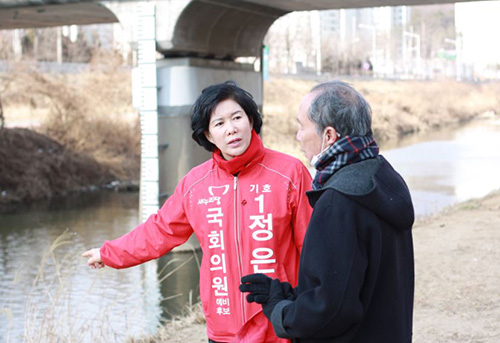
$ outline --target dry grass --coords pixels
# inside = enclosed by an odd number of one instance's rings
[[[0,129],[0,210],[5,210],[5,206],[20,202],[28,202],[101,186],[113,180],[132,181],[138,180],[140,168],[140,132],[138,115],[132,107],[130,70],[121,68],[115,59],[110,58],[106,66],[101,64],[90,72],[78,74],[46,74],[19,68],[0,76],[0,92],[7,128]],[[9,124],[18,122],[31,126],[36,130],[8,129]]]
[[[462,83],[451,81],[398,81],[376,80],[354,80],[344,80],[351,84],[366,97],[372,108],[373,114],[373,131],[378,142],[383,143],[413,133],[424,132],[468,121],[485,112],[492,111],[500,114],[500,83],[474,84]],[[264,115],[263,138],[266,145],[271,148],[282,151],[303,159],[299,146],[295,139],[295,135],[297,128],[295,119],[301,99],[317,82],[327,80],[297,80],[276,76],[264,84]]]
[[[205,326],[206,322],[202,309],[201,303],[195,303],[197,304],[187,306],[181,315],[175,317],[167,321],[160,327],[155,335],[129,339],[127,343],[161,343],[165,342],[174,343],[197,342],[206,342]]]
[[[205,328],[205,321],[199,302],[187,305],[182,314],[164,322],[155,335],[138,338],[131,338],[128,327],[133,328],[135,323],[128,323],[125,315],[118,325],[109,316],[109,311],[119,302],[123,301],[123,296],[116,291],[110,290],[116,298],[110,298],[109,292],[94,289],[94,283],[99,281],[100,276],[96,273],[89,289],[83,293],[83,297],[89,296],[89,300],[85,299],[75,300],[75,289],[73,283],[81,277],[76,275],[81,268],[82,261],[80,256],[71,248],[78,239],[76,235],[66,230],[53,241],[45,250],[38,266],[33,266],[38,270],[26,292],[24,316],[25,324],[23,333],[18,336],[9,331],[10,324],[8,324],[7,333],[3,338],[7,342],[40,343],[66,343],[99,342],[105,343],[118,342],[141,343],[169,342],[173,343],[190,341],[193,330],[203,336]],[[144,292],[144,297],[151,288],[159,287],[159,283],[163,281],[178,270],[182,265],[167,273],[163,270],[158,272],[158,282],[146,284],[146,280],[138,280],[139,285],[138,291]],[[6,317],[8,323],[18,319],[12,312],[8,299],[3,299],[0,303],[0,316]],[[132,314],[137,305],[130,301],[127,306]],[[96,308],[89,310],[87,301],[91,301]],[[19,287],[15,276],[12,287]],[[189,332],[183,333],[184,328],[189,328]]]
[[[271,80],[264,83],[264,96],[263,115],[264,123],[262,131],[263,141],[267,147],[292,155],[298,158],[302,158],[299,145],[295,138],[297,127],[296,117],[301,99],[305,96],[316,83],[308,80],[295,80],[284,78],[273,77]]]
[[[87,190],[97,185],[102,185],[114,179],[108,169],[99,164],[91,156],[74,152],[46,136],[30,130],[18,128],[13,129],[0,129],[0,210],[8,209],[9,204],[24,202],[30,202],[35,200],[65,195],[69,192]]]
[[[140,146],[140,132],[138,115],[132,107],[130,69],[121,69],[118,65],[110,63],[91,72],[79,74],[44,74],[29,70],[12,70],[4,82],[11,82],[2,95],[6,124],[16,121],[17,114],[26,121],[33,121],[39,132],[47,135],[64,146],[78,153],[90,155],[100,164],[107,168],[117,179],[128,180],[137,179],[139,174]]]
[[[206,325],[206,320],[203,313],[201,302],[197,299],[195,303],[193,300],[193,293],[190,289],[189,296],[189,300],[185,307],[179,314],[174,316],[169,320],[165,320],[154,335],[147,335],[137,338],[129,338],[128,343],[160,343],[165,342],[174,343],[195,342],[206,342],[205,333]],[[168,272],[169,265],[181,261],[174,259],[170,260],[158,273],[159,278],[158,285],[163,282],[171,275],[195,258],[199,271],[200,267],[200,262],[193,246],[191,251],[192,255],[189,258],[183,257],[182,262],[176,267]],[[198,340],[193,338],[193,330],[197,337],[203,337]]]
[[[373,81],[354,84],[371,104],[373,112],[373,123],[374,133],[378,140],[383,141],[399,137],[416,132],[423,132],[467,121],[487,111],[493,111],[500,112],[500,99],[497,94],[500,89],[500,83],[483,85],[450,81],[431,82],[427,81]]]
[[[72,282],[79,256],[66,247],[74,244],[75,236],[67,230],[57,237],[45,251],[38,267],[38,272],[32,283],[31,287],[26,296],[25,311],[25,328],[21,338],[23,343],[75,343],[91,341],[96,342],[111,342],[106,335],[109,331],[109,323],[105,320],[83,320],[80,307],[74,304],[71,298]],[[48,273],[47,269],[55,272]],[[67,253],[60,253],[64,249]],[[43,297],[46,301],[39,301]]]

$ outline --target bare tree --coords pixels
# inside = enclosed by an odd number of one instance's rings
[[[269,30],[264,40],[265,44],[269,47],[269,51],[270,55],[269,58],[272,62],[271,69],[272,72],[289,73],[294,69],[292,68],[293,62],[293,56],[296,39],[296,31],[291,22],[286,18],[279,19]]]
[[[11,47],[12,43],[12,32],[7,30],[0,30],[0,59],[3,60],[7,60],[12,58],[13,56],[13,52]]]
[[[5,119],[3,107],[2,102],[2,95],[6,92],[10,85],[13,80],[13,77],[8,77],[2,76],[4,77],[0,77],[0,80],[2,80],[2,87],[0,90],[0,129],[3,129],[5,125]]]
[[[340,42],[339,38],[335,35],[331,35],[324,38],[321,43],[322,45],[321,50],[322,48],[322,68],[324,72],[335,74],[340,74],[339,65],[340,57],[341,55]]]
[[[3,94],[9,89],[10,85],[14,79],[14,75],[10,73],[10,76],[0,76],[0,86],[1,84],[0,93],[0,129],[3,129],[5,126],[5,113],[3,109],[2,98]]]
[[[454,9],[454,4],[447,4],[445,5],[438,5],[416,6],[412,8],[412,16],[411,21],[416,33],[420,34],[422,47],[422,57],[426,59],[435,57],[437,51],[445,46],[444,42],[445,38],[455,38]]]

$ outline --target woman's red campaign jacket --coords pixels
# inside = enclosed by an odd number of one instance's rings
[[[207,334],[210,339],[221,342],[287,342],[276,337],[272,327],[262,313],[260,305],[248,303],[238,288],[242,276],[253,273],[263,273],[296,286],[300,251],[312,210],[304,193],[310,189],[311,179],[309,172],[301,162],[292,157],[266,148],[261,162],[243,170],[235,177],[224,170],[212,159],[192,169],[178,184],[173,195],[169,198],[158,212],[129,233],[113,241],[106,241],[100,249],[101,258],[105,265],[115,268],[126,268],[160,257],[187,240],[194,231],[203,251],[200,275],[200,293],[203,310],[207,321]]]

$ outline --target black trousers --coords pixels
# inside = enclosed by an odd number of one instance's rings
[[[220,343],[218,342],[214,341],[210,339],[208,339],[208,343]]]

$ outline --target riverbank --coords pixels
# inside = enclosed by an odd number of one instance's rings
[[[28,129],[15,128],[13,129],[0,129],[0,183],[1,187],[0,204],[0,210],[5,210],[17,204],[31,202],[43,198],[57,197],[64,196],[71,192],[79,192],[90,191],[97,185],[102,185],[111,182],[114,178],[110,171],[89,155],[78,153],[67,148],[47,136]]]
[[[500,339],[500,286],[500,265],[494,261],[500,261],[500,189],[481,199],[472,200],[452,206],[434,216],[418,220],[413,229],[415,256],[416,282],[414,310],[414,343],[445,343],[468,342],[495,343]],[[205,326],[200,318],[200,309],[186,317],[176,319],[160,329],[156,337],[130,341],[136,343],[163,343],[206,342]]]
[[[60,197],[70,193],[91,191],[95,189],[123,187],[137,189],[140,166],[140,132],[139,121],[132,104],[130,70],[124,70],[111,60],[107,68],[98,68],[92,72],[77,74],[44,74],[29,70],[13,70],[0,76],[1,98],[5,122],[0,131],[0,213],[13,208],[18,204],[23,204]]]
[[[105,73],[101,67],[90,73],[56,75],[19,70],[0,76],[0,87],[6,127],[0,130],[0,193],[0,212],[17,203],[23,203],[52,198],[72,192],[97,188],[112,181],[130,183],[138,183],[140,167],[140,127],[137,113],[132,104],[130,72],[111,64]],[[449,81],[397,81],[352,79],[347,81],[365,95],[373,110],[373,128],[375,137],[380,144],[419,132],[423,132],[472,120],[485,112],[500,113],[500,83],[472,84]],[[317,83],[326,79],[304,80],[281,76],[273,76],[264,85],[264,125],[262,131],[264,143],[267,147],[290,154],[307,163],[295,139],[296,129],[296,114],[301,98]],[[9,142],[5,137],[19,137],[20,143]],[[28,128],[21,135],[18,127]],[[47,146],[38,146],[41,142],[47,142]]]
[[[72,193],[92,192],[98,190],[106,189],[116,191],[137,191],[139,186],[137,182],[117,177],[116,170],[103,163],[99,163],[91,154],[80,153],[68,148],[46,135],[24,128],[14,128],[10,129],[0,129],[0,213],[15,210],[18,205],[30,204],[41,199],[50,199],[63,198]]]

